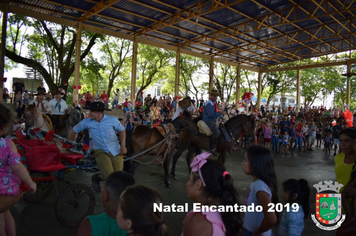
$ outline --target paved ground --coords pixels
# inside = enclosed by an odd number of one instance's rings
[[[37,204],[31,204],[27,203],[22,200],[11,210],[16,220],[18,236],[56,236],[75,235],[77,228],[70,228],[62,226],[55,218],[54,209],[57,196],[56,190],[53,189],[48,198],[41,203]],[[311,185],[323,180],[334,180],[335,176],[334,171],[333,156],[325,156],[319,148],[314,148],[315,152],[307,152],[300,155],[275,156],[275,168],[278,180],[278,193],[281,200],[281,189],[280,184],[285,180],[289,178],[306,178]],[[169,189],[165,188],[162,179],[162,167],[155,164],[145,165],[140,165],[137,170],[135,177],[137,183],[150,186],[158,190],[162,195],[166,204],[181,204],[188,202],[191,207],[193,202],[187,198],[185,185],[188,180],[188,173],[184,157],[178,160],[177,174],[178,180],[171,180],[172,188]],[[227,159],[226,165],[229,172],[233,177],[237,188],[240,194],[240,202],[243,203],[252,177],[244,175],[241,165],[243,158],[243,151],[239,152],[233,152]],[[173,236],[181,234],[182,222],[186,213],[165,213],[165,221],[170,229]],[[89,185],[91,173],[83,172],[78,170],[67,173],[65,177],[73,183],[84,183]],[[306,221],[306,225],[303,235],[335,235],[335,232],[328,232],[318,229],[309,217]],[[100,203],[100,195],[96,193],[96,205],[95,214],[100,214],[103,210]],[[315,212],[314,204],[315,200],[315,190],[312,186],[312,191],[310,200],[311,212]],[[59,192],[66,186],[63,182],[59,182],[56,187]],[[278,227],[273,228],[274,234],[278,234]],[[152,157],[150,156],[145,158],[148,162]]]

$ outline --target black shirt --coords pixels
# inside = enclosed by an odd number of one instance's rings
[[[37,90],[38,92],[41,91],[44,93],[46,93],[46,89],[43,87],[38,87]]]
[[[22,82],[20,83],[21,82],[17,82],[14,84],[15,90],[16,95],[18,91],[19,91],[23,92],[25,87],[25,86]]]

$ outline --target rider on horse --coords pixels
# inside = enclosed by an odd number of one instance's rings
[[[181,116],[184,112],[186,110],[191,113],[193,112],[193,114],[196,110],[195,106],[193,105],[191,100],[190,97],[187,97],[178,103],[178,107],[175,113],[172,118],[172,121],[176,119],[177,117]]]
[[[205,103],[204,107],[203,116],[203,120],[208,126],[213,133],[213,134],[210,138],[210,152],[214,155],[216,156],[220,154],[216,151],[216,146],[220,133],[220,131],[216,124],[216,120],[220,115],[224,115],[226,114],[223,110],[221,113],[218,109],[218,106],[216,101],[218,96],[220,96],[220,93],[216,90],[211,90],[210,95],[210,100]]]
[[[47,114],[52,112],[52,108],[47,100],[44,99],[44,95],[46,95],[46,93],[41,90],[38,90],[37,94],[34,95],[37,95],[36,100],[31,101],[29,104],[29,105],[34,104],[35,107],[39,108],[42,114]]]
[[[49,104],[52,108],[52,112],[50,117],[53,125],[55,129],[56,131],[56,129],[60,123],[60,117],[61,117],[65,114],[68,109],[68,107],[66,103],[66,101],[61,98],[62,93],[59,91],[57,91],[53,93],[54,97],[52,100],[50,100]]]

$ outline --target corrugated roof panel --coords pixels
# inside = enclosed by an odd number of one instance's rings
[[[204,27],[204,25],[199,23],[202,21],[198,21],[199,24],[198,24],[193,21],[186,21],[188,20],[174,24],[174,25],[182,28],[185,29],[196,32],[199,34],[205,35],[212,32],[214,31],[208,28],[209,27]]]
[[[99,15],[103,17],[107,17],[117,19],[121,21],[127,22],[135,25],[139,25],[143,27],[141,28],[151,25],[154,21],[139,17],[125,12],[119,11],[115,9],[111,8],[108,8],[101,12],[100,13]]]
[[[126,0],[122,0],[115,4],[113,8],[118,10],[120,9],[140,15],[142,15],[146,17],[151,18],[154,20],[161,20],[169,16],[169,14],[173,14],[177,11],[169,7],[166,7],[160,4],[160,6],[158,7],[154,5],[156,5],[154,1],[147,1],[146,5],[152,6],[152,8],[147,6],[145,6],[135,2]],[[146,1],[142,1],[140,2],[144,2]]]
[[[170,36],[166,34],[162,33],[159,31],[152,31],[147,34],[154,37],[157,37],[162,39],[167,40],[172,42],[172,44],[179,43],[183,42],[182,41],[182,40],[177,38],[173,36]]]
[[[90,20],[98,22],[104,24],[108,24],[108,26],[114,26],[122,28],[133,31],[137,32],[137,31],[141,29],[140,27],[133,26],[127,23],[123,23],[118,21],[113,21],[115,20],[105,18],[97,15],[93,15],[95,16],[90,17]]]
[[[197,35],[192,33],[190,33],[184,30],[180,30],[179,28],[173,27],[168,26],[161,30],[158,31],[163,32],[173,35],[174,35],[178,37],[183,38],[187,40],[190,40],[196,37],[197,37]]]
[[[237,21],[242,20],[243,20],[242,16],[235,12],[235,11],[228,9],[222,9],[220,10],[214,11],[210,13],[205,14],[204,17],[204,18],[222,25],[226,27],[233,24],[236,24]]]

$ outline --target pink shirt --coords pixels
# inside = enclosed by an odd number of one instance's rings
[[[198,212],[202,214],[203,214],[208,221],[212,224],[212,236],[225,236],[226,229],[222,220],[221,216],[219,212]],[[184,219],[183,224],[187,221],[192,214],[197,213],[192,210],[191,210]],[[181,235],[183,236],[183,232]]]
[[[20,183],[21,183],[19,179],[16,175],[12,173],[11,168],[12,165],[16,165],[20,163],[21,163],[21,157],[18,153],[14,153],[11,151],[10,140],[6,138],[0,138],[0,194],[7,195],[12,195],[14,196],[19,194],[19,189]]]

